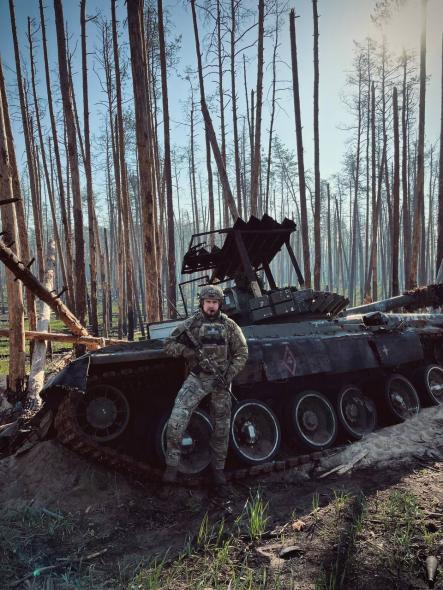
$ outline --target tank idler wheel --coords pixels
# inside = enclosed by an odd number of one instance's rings
[[[393,418],[398,421],[402,422],[417,415],[420,410],[420,402],[418,394],[411,382],[405,376],[398,374],[392,374],[385,383],[385,388],[384,393],[388,408]]]
[[[210,418],[207,413],[200,409],[196,409],[192,415],[182,440],[181,449],[181,457],[178,469],[179,472],[187,475],[194,475],[200,473],[209,466],[211,459],[210,439],[213,431],[213,427]],[[159,429],[156,436],[156,447],[157,453],[162,463],[165,464],[165,458],[167,445],[167,441],[166,437],[169,414],[161,420]]]
[[[113,386],[106,384],[101,384],[88,388],[85,395],[78,399],[76,406],[76,416],[79,426],[85,435],[100,443],[110,442],[119,437],[125,430],[129,422],[130,414],[130,409],[128,401],[124,393],[119,389]]]
[[[230,435],[232,448],[237,457],[244,463],[251,465],[258,465],[272,460],[279,450],[281,439],[281,429],[277,418],[271,408],[263,402],[258,400],[249,399],[239,402],[233,409],[232,414]]]
[[[419,369],[414,380],[419,390],[423,395],[422,401],[435,405],[443,404],[443,367],[437,364],[431,364]]]
[[[347,385],[341,389],[338,395],[337,402],[337,413],[341,425],[348,435],[355,440],[359,440],[374,430],[377,423],[377,413],[375,403],[367,396],[363,392],[360,388],[354,385]]]
[[[295,442],[299,446],[307,450],[321,450],[331,447],[335,442],[337,435],[337,419],[334,409],[332,405],[325,395],[317,391],[311,390],[306,390],[295,395],[290,399],[288,411],[289,421],[289,435]]]

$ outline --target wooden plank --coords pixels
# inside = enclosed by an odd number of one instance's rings
[[[127,344],[129,341],[124,340],[86,336],[76,336],[68,334],[48,332],[29,331],[25,331],[25,338],[29,340],[41,340],[79,344],[84,344],[87,348],[96,349],[107,345],[118,344]],[[0,336],[9,337],[9,329],[0,329]]]

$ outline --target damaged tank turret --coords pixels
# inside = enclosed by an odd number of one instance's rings
[[[337,293],[307,289],[290,240],[296,226],[287,218],[281,224],[266,215],[261,219],[251,217],[247,223],[239,218],[231,228],[193,235],[182,264],[182,274],[195,276],[181,283],[181,293],[186,285],[216,283],[225,288],[223,310],[241,326],[248,342],[249,358],[244,370],[234,380],[232,392],[236,400],[232,410],[230,469],[233,477],[297,464],[299,453],[328,450],[338,441],[358,439],[390,421],[400,421],[416,414],[422,404],[440,403],[443,399],[443,313],[411,313],[416,310],[443,305],[443,285],[430,285],[384,301],[347,309],[349,300]],[[170,358],[164,352],[164,341],[182,318],[149,324],[149,338],[138,342],[108,347],[85,355],[74,361],[47,384],[42,394],[47,407],[56,410],[55,424],[59,438],[73,449],[119,468],[156,478],[163,462],[165,429],[175,396],[186,375],[184,360]],[[193,416],[184,439],[180,469],[184,475],[202,473],[210,461],[208,442],[212,427],[204,401]],[[285,253],[291,263],[288,277],[296,277],[298,285],[277,286],[271,266],[278,253]],[[221,246],[208,246],[217,236],[223,238]]]

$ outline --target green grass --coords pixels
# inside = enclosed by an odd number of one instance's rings
[[[55,557],[61,545],[69,541],[75,529],[75,525],[69,516],[58,512],[48,513],[41,509],[31,507],[27,505],[13,509],[0,509],[0,578],[4,584],[33,571],[36,577],[40,575],[40,568],[46,565],[55,563]]]
[[[246,502],[241,513],[237,516],[232,530],[228,531],[224,520],[211,524],[207,513],[203,518],[193,544],[186,544],[180,556],[168,564],[167,555],[159,556],[146,566],[141,568],[127,584],[127,590],[181,590],[210,588],[214,590],[263,590],[267,589],[280,590],[284,588],[278,574],[269,575],[267,568],[257,563],[254,554],[250,550],[261,538],[268,522],[268,503],[263,500],[262,494],[259,490]]]

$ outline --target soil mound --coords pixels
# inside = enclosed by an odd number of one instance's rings
[[[62,511],[84,510],[92,504],[105,505],[114,502],[120,503],[128,501],[137,495],[136,487],[123,476],[87,461],[64,447],[57,440],[49,440],[36,445],[25,453],[13,455],[0,461],[0,480],[4,483],[0,488],[0,500],[3,505],[14,503],[19,499],[23,502],[31,502],[35,505],[58,509]]]

